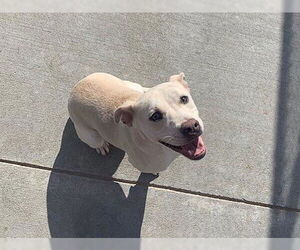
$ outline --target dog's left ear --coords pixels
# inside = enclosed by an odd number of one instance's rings
[[[172,75],[169,80],[171,82],[180,82],[185,88],[189,89],[187,82],[185,80],[185,75],[182,71],[180,74],[176,75]]]
[[[114,118],[116,123],[119,123],[120,121],[120,120],[125,124],[130,127],[132,126],[133,116],[133,108],[132,103],[128,104],[124,104],[116,109],[114,113]]]

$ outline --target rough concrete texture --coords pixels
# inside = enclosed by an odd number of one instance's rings
[[[299,98],[299,41],[299,15],[260,14],[175,14],[0,14],[0,21],[0,105],[0,128],[2,132],[0,139],[0,158],[29,163],[97,176],[113,176],[124,180],[137,181],[140,173],[129,164],[124,153],[116,149],[105,159],[79,141],[68,118],[66,106],[69,91],[76,81],[93,72],[99,71],[111,73],[122,78],[141,83],[148,87],[167,80],[170,75],[181,71],[185,73],[206,128],[204,137],[209,152],[203,160],[195,162],[180,157],[158,178],[151,182],[162,186],[252,201],[299,209],[299,149],[299,130],[297,125],[300,121]],[[297,214],[271,209],[270,236],[292,236],[297,223]],[[231,217],[219,217],[223,224],[217,229],[213,220],[205,226],[213,227],[205,232],[195,231],[189,235],[216,236],[234,234],[234,228],[221,230],[227,219],[229,224],[240,216],[239,209],[230,209]],[[183,216],[178,211],[188,196],[182,193],[167,199],[176,221]],[[239,229],[240,236],[268,236],[266,229],[260,229],[254,235],[245,215],[244,229]],[[179,236],[182,232],[172,224],[169,229],[156,229],[165,236]],[[150,211],[160,211],[156,221],[162,225],[168,214],[163,210],[151,210],[153,203],[146,198]],[[80,206],[85,195],[72,193]],[[70,179],[65,185],[66,190],[75,185]],[[145,229],[144,237],[157,232]],[[186,221],[201,220],[203,217],[191,217]],[[261,213],[258,217],[264,224],[266,218]],[[242,205],[247,209],[258,209],[250,205]],[[280,229],[285,226],[289,228],[286,234]]]
[[[58,0],[46,1],[48,0],[28,0],[25,2],[21,2],[17,0],[1,0],[1,7],[0,12],[61,12],[81,12],[98,12],[173,12],[224,12],[265,12],[269,13],[292,12],[299,12],[300,8],[300,4],[295,0],[245,0],[241,1],[237,0],[231,0],[215,2],[207,0],[188,0],[184,1],[178,0],[150,0],[146,1],[134,0],[125,0],[121,1],[115,0],[66,0],[62,2]]]
[[[2,210],[6,216],[1,220],[1,237],[62,237],[66,238],[75,237],[125,237],[134,238],[142,236],[150,237],[256,237],[268,234],[270,209],[214,199],[206,198],[195,195],[188,195],[145,186],[123,184],[116,182],[106,181],[27,168],[5,164],[0,164],[1,187],[4,203],[4,210]],[[294,234],[299,236],[300,230],[299,223],[297,223]],[[149,175],[143,174],[140,178],[150,181]],[[293,214],[288,212],[289,217]]]

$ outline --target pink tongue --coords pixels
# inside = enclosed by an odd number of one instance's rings
[[[193,156],[199,155],[201,153],[205,150],[204,143],[200,135],[199,137],[194,140],[190,143],[182,147],[182,151],[187,154]]]

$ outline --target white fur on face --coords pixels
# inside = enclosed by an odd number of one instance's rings
[[[188,89],[178,82],[166,82],[158,85],[150,89],[135,103],[134,108],[133,126],[137,128],[149,139],[155,142],[162,141],[176,145],[182,145],[188,142],[186,138],[180,133],[180,128],[182,123],[192,118],[197,120],[203,131],[203,123],[199,116],[198,111]],[[163,118],[158,121],[152,121],[148,118],[156,111],[163,113]],[[189,100],[187,104],[180,103],[180,96],[188,96]]]

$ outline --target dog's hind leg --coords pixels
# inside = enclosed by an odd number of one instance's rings
[[[85,143],[91,147],[96,149],[97,153],[104,155],[107,155],[109,152],[109,143],[105,141],[97,131],[93,129],[88,128],[84,126],[76,126],[75,124],[75,129],[79,138]]]
[[[101,153],[102,155],[106,155],[108,154],[110,150],[109,147],[109,143],[105,141],[104,141],[103,145],[100,147],[96,148],[97,153],[99,154]]]

